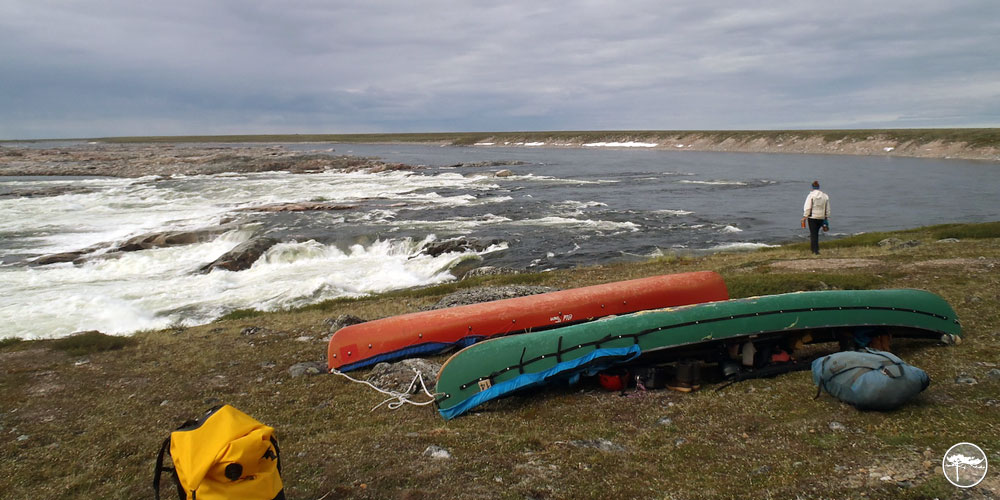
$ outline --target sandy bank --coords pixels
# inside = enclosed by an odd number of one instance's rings
[[[546,138],[536,135],[519,139],[507,136],[489,137],[474,143],[475,147],[584,147],[607,148],[644,148],[666,150],[779,154],[785,153],[802,154],[830,154],[899,157],[1000,161],[1000,148],[989,146],[972,146],[965,142],[955,142],[940,140],[927,141],[901,140],[874,135],[859,139],[847,139],[827,140],[821,135],[775,135],[759,137],[727,136],[723,134],[699,133],[680,133],[672,135],[609,135],[599,140],[560,136]]]

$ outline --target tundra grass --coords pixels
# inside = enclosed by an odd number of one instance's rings
[[[990,371],[999,368],[1000,238],[983,237],[942,244],[927,228],[912,232],[885,234],[921,245],[895,250],[873,246],[825,248],[821,259],[793,246],[758,252],[668,258],[535,274],[528,283],[566,288],[674,272],[715,269],[725,276],[734,297],[820,288],[923,288],[942,295],[956,310],[963,324],[965,342],[949,347],[926,341],[895,341],[893,351],[930,374],[933,384],[905,407],[893,412],[861,412],[826,395],[817,398],[808,371],[742,382],[721,389],[711,382],[689,395],[670,391],[631,392],[626,396],[602,390],[592,379],[573,387],[554,386],[490,402],[470,414],[445,422],[430,406],[387,409],[383,395],[335,375],[291,377],[287,368],[298,362],[324,360],[329,318],[348,313],[368,319],[414,311],[461,287],[510,283],[511,277],[495,276],[419,290],[330,302],[320,307],[236,317],[201,326],[135,333],[120,349],[91,348],[84,354],[59,349],[52,340],[0,343],[0,488],[3,498],[149,498],[155,454],[169,431],[217,403],[229,403],[276,428],[281,444],[284,480],[288,499],[391,498],[986,498],[1000,496],[1000,477],[993,470],[984,482],[967,492],[949,485],[940,472],[941,457],[952,444],[970,440],[984,449],[992,463],[1000,463],[1000,382]],[[423,455],[430,445],[447,449],[452,458],[436,459]],[[836,261],[864,261],[868,267],[835,267]],[[613,446],[604,450],[593,447],[605,441]],[[955,382],[971,376],[977,384]]]

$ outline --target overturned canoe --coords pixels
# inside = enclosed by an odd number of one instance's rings
[[[439,412],[448,420],[483,403],[525,388],[600,370],[629,361],[646,354],[664,359],[665,354],[687,356],[710,349],[718,350],[719,345],[739,341],[774,338],[808,331],[814,341],[834,340],[838,333],[861,327],[884,328],[901,337],[957,339],[962,333],[955,311],[941,297],[921,289],[802,292],[740,299],[647,311],[603,319],[550,331],[489,340],[464,349],[448,359],[439,372],[436,392]]]
[[[721,276],[711,270],[644,278],[495,301],[401,315],[348,326],[334,333],[328,345],[328,365],[331,370],[348,371],[387,361],[437,353],[453,347],[464,347],[487,338],[573,324],[604,316],[630,313],[642,310],[728,299],[728,292]]]

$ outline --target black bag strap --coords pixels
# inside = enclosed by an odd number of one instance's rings
[[[166,467],[163,465],[165,456],[170,444],[170,437],[168,436],[164,441],[157,456],[156,465],[153,483],[153,487],[156,500],[160,500],[160,484],[162,472],[168,472],[172,473],[179,499],[186,500],[186,495],[177,475],[175,467]]]
[[[281,455],[280,450],[277,439],[273,435],[270,437],[270,441],[273,446],[275,450],[277,465],[276,463],[277,470],[280,476],[281,470]]]

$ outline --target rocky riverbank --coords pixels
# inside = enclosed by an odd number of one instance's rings
[[[101,143],[52,148],[32,148],[5,146],[0,147],[0,176],[104,176],[130,178],[152,176],[195,175],[208,175],[229,172],[249,173],[254,172],[287,171],[294,173],[314,173],[329,170],[353,171],[362,170],[374,172],[415,168],[404,164],[387,163],[377,159],[342,155],[331,155],[332,151],[304,153],[290,151],[279,145],[239,146],[217,145],[125,144],[105,144]]]
[[[0,144],[0,176],[29,176],[38,175],[134,177],[282,171],[309,173],[330,170],[357,170],[378,171],[419,168],[407,165],[387,163],[377,159],[334,154],[319,144],[343,141],[358,142],[360,138],[334,135],[311,136],[266,136],[267,141],[258,136],[181,138],[148,138],[148,142],[119,139],[109,139],[53,148],[25,147],[15,144]],[[956,130],[935,131],[906,130],[893,133],[881,131],[845,131],[838,133],[819,131],[701,132],[559,132],[423,134],[419,136],[388,134],[366,136],[359,142],[380,143],[408,142],[477,147],[642,148],[683,151],[758,153],[828,154],[975,160],[1000,162],[1000,148],[996,144],[996,129]],[[318,150],[310,152],[291,152],[280,143],[298,143],[316,141]],[[473,167],[515,165],[520,162],[486,162],[454,165],[458,167]]]
[[[685,151],[755,153],[831,154],[873,156],[885,156],[1000,161],[1000,147],[975,145],[963,141],[931,140],[909,140],[880,134],[832,139],[820,134],[764,134],[756,136],[751,134],[701,133],[612,134],[596,139],[591,135],[577,137],[562,134],[549,137],[539,134],[521,137],[507,134],[487,137],[472,144],[478,147],[515,146],[540,147],[561,147],[642,148]]]

